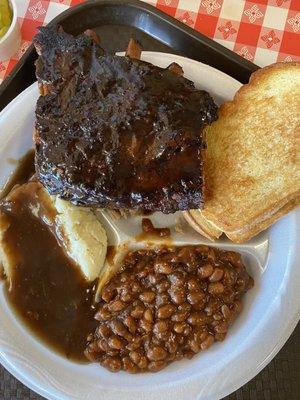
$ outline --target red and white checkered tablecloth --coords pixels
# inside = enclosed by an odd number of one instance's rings
[[[300,0],[258,0],[252,1],[242,0],[143,0],[199,31],[246,58],[261,66],[267,65],[277,61],[300,61]],[[18,14],[19,23],[21,27],[22,39],[21,46],[17,54],[5,62],[0,63],[0,82],[7,76],[29,45],[35,33],[37,27],[47,23],[60,13],[70,7],[85,0],[17,0]]]

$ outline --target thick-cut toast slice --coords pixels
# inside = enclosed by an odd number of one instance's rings
[[[297,197],[296,199],[289,201],[278,210],[274,209],[272,214],[270,213],[261,218],[261,220],[251,225],[246,226],[241,230],[229,232],[229,231],[224,232],[228,238],[237,243],[243,243],[249,240],[256,235],[266,229],[290,211],[299,206],[300,202],[300,197]],[[210,221],[205,218],[201,210],[191,210],[183,213],[183,214],[188,223],[199,233],[209,239],[213,241],[217,239],[221,236],[223,232],[215,225]]]
[[[243,243],[249,240],[272,225],[282,217],[295,208],[300,205],[300,197],[289,201],[272,215],[271,216],[267,216],[258,223],[250,225],[243,229],[238,231],[230,232],[225,232],[226,236],[234,242],[239,243]]]
[[[251,78],[249,84],[243,86],[236,94],[234,100],[221,106],[219,114],[219,119],[206,129],[206,138],[207,148],[204,153],[205,193],[205,204],[201,214],[217,228],[226,233],[231,232],[230,237],[236,241],[240,231],[259,233],[258,229],[263,230],[277,218],[280,208],[280,216],[296,205],[300,192],[299,146],[300,130],[300,63],[278,63],[255,72]]]

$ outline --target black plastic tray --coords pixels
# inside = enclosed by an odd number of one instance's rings
[[[67,10],[55,18],[50,24],[61,24],[65,31],[74,34],[78,34],[89,28],[93,28],[100,34],[103,47],[110,52],[121,51],[125,49],[129,40],[132,36],[138,39],[142,44],[145,50],[159,51],[179,54],[208,64],[224,72],[243,83],[247,82],[252,72],[256,70],[257,66],[217,43],[165,14],[152,6],[140,1],[132,0],[128,1],[118,0],[92,0]],[[35,81],[34,62],[37,56],[32,44],[0,87],[0,111],[4,108],[9,102],[28,86]]]

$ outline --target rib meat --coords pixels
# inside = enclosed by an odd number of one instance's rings
[[[108,208],[121,208],[169,212],[198,208],[202,206],[202,160],[201,151],[203,147],[202,131],[205,126],[216,119],[217,108],[208,92],[195,89],[194,84],[170,68],[163,69],[137,59],[106,54],[98,44],[86,35],[74,37],[64,32],[49,28],[40,28],[40,33],[33,39],[40,57],[36,63],[36,74],[42,94],[36,104],[36,128],[34,138],[36,146],[36,168],[38,178],[49,192],[80,205]]]

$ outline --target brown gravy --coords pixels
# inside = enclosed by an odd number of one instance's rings
[[[0,199],[5,198],[10,192],[14,186],[18,184],[22,184],[28,181],[32,177],[35,172],[34,157],[35,154],[34,149],[31,149],[18,161],[16,169],[12,175],[8,180],[0,191]]]
[[[10,283],[6,291],[7,299],[23,322],[42,340],[53,349],[70,359],[77,361],[85,361],[84,351],[88,334],[94,331],[96,324],[94,317],[93,299],[95,287],[94,283],[87,283],[78,269],[65,254],[62,248],[51,231],[52,210],[47,208],[47,204],[40,207],[38,212],[32,213],[32,209],[38,205],[41,200],[40,184],[36,182],[31,182],[14,190],[0,205],[0,214],[9,227],[4,234],[4,244],[13,257],[13,267],[9,279]]]

